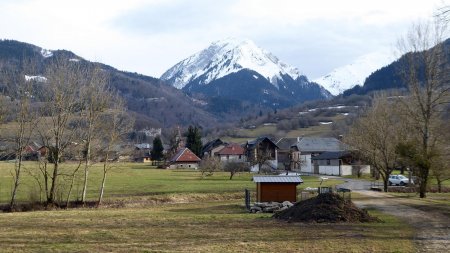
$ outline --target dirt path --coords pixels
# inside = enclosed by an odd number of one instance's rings
[[[357,192],[370,197],[366,199],[354,200],[354,203],[359,206],[365,208],[371,207],[400,218],[415,228],[416,232],[414,239],[417,246],[418,252],[450,252],[450,219],[436,211],[423,211],[406,205],[408,200],[396,198],[385,193],[369,191],[359,191]]]

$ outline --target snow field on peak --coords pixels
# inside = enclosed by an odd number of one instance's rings
[[[203,84],[207,84],[214,80],[221,78],[232,73],[238,72],[243,69],[249,69],[254,71],[266,78],[278,89],[277,79],[282,79],[282,75],[288,75],[295,80],[300,76],[298,69],[283,63],[276,57],[270,53],[256,46],[252,41],[248,40],[227,39],[213,43],[206,49],[201,51],[182,61],[170,69],[160,77],[165,80],[173,79],[173,86],[179,89],[183,88],[189,82],[205,74]]]
[[[359,57],[351,63],[337,68],[328,74],[314,80],[313,81],[323,86],[334,95],[337,95],[343,92],[344,90],[349,89],[357,85],[363,85],[366,78],[372,73],[378,69],[388,64],[394,60],[394,55],[388,50],[386,49],[375,52],[363,55]]]

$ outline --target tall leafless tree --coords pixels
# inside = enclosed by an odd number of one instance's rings
[[[114,149],[114,146],[120,143],[126,136],[131,130],[134,124],[134,120],[126,113],[126,109],[124,101],[118,95],[114,95],[116,96],[110,101],[114,101],[112,106],[107,113],[104,114],[102,119],[105,124],[103,130],[104,135],[103,164],[103,173],[101,185],[98,199],[97,206],[100,206],[102,202],[106,183],[107,174],[113,167],[111,161],[111,154]]]
[[[344,138],[344,142],[348,144],[357,151],[359,157],[373,165],[376,170],[382,177],[384,184],[384,191],[387,191],[389,176],[395,168],[399,160],[399,156],[396,152],[396,146],[403,138],[402,125],[396,110],[395,101],[390,103],[385,96],[380,96],[374,99],[372,107],[368,109],[367,113],[362,117],[358,119]]]
[[[74,120],[81,110],[80,89],[82,87],[83,73],[81,65],[75,62],[72,62],[63,57],[55,57],[52,63],[47,69],[46,74],[47,82],[45,91],[42,95],[43,104],[41,115],[45,117],[39,127],[39,133],[44,144],[47,148],[48,157],[53,166],[53,170],[48,175],[49,190],[47,192],[47,204],[54,204],[55,202],[57,187],[59,183],[60,167],[63,156],[66,150],[69,146],[74,144],[73,142],[76,136],[76,131],[79,127]],[[48,173],[47,164],[44,172]]]
[[[436,18],[431,21],[420,22],[413,25],[407,35],[399,40],[398,44],[398,48],[402,53],[406,53],[406,63],[404,67],[404,79],[408,86],[409,94],[409,99],[402,99],[404,111],[408,121],[410,130],[408,141],[414,150],[403,150],[403,155],[410,156],[411,165],[417,168],[419,180],[419,191],[421,199],[426,197],[426,192],[430,170],[432,169],[433,161],[437,156],[438,152],[436,144],[440,137],[439,131],[443,125],[448,123],[442,122],[442,113],[445,107],[450,101],[450,55],[448,41],[444,41],[448,38],[448,22],[443,22],[442,19]]]
[[[89,170],[91,166],[93,142],[95,140],[99,137],[99,133],[100,117],[104,111],[108,108],[110,103],[112,94],[107,84],[107,78],[105,72],[97,66],[90,71],[86,70],[84,77],[86,81],[82,91],[81,97],[83,102],[81,116],[82,114],[83,128],[82,126],[83,131],[82,140],[84,147],[83,157],[84,159],[84,180],[81,200],[85,204],[88,181]]]
[[[18,96],[15,100],[14,106],[16,110],[15,114],[16,116],[15,122],[17,125],[14,135],[15,151],[15,162],[13,178],[13,187],[10,202],[10,210],[14,209],[15,201],[16,203],[17,192],[20,184],[23,164],[24,156],[27,151],[27,147],[30,144],[33,132],[39,119],[33,111],[31,104],[31,100],[33,96],[32,80],[26,80],[24,75],[20,75],[17,79],[16,86],[17,84],[17,94]],[[33,152],[33,150],[28,150],[28,151]]]

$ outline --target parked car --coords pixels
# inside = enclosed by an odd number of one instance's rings
[[[404,186],[408,184],[409,183],[409,179],[406,177],[402,175],[390,175],[389,178],[389,185],[397,185]],[[411,178],[411,184],[414,184],[413,180]]]

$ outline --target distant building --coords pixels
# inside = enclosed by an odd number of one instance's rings
[[[178,150],[176,154],[170,159],[170,168],[173,169],[177,168],[179,169],[183,168],[198,169],[201,159],[193,153],[190,149],[186,148],[183,148]]]
[[[293,145],[300,153],[300,157],[301,163],[300,167],[301,172],[319,174],[318,168],[313,167],[312,158],[321,154],[325,152],[329,152],[348,151],[349,149],[347,145],[335,138],[325,137],[302,137]]]
[[[359,160],[355,159],[351,153],[347,151],[338,151],[336,152],[325,152],[319,155],[312,158],[313,163],[314,167],[314,171],[324,175],[335,175],[340,176],[364,174],[370,174],[370,165],[363,165]]]
[[[224,147],[217,152],[216,151],[215,156],[219,157],[219,158],[221,162],[244,162],[247,160],[245,154],[245,149],[238,144],[234,143],[229,143]]]
[[[281,138],[276,144],[278,147],[278,162],[279,168],[281,168],[289,170],[299,170],[301,165],[300,154],[300,152],[295,144],[300,141],[300,137],[288,138],[284,137],[286,138]]]
[[[224,148],[227,144],[228,143],[224,142],[220,139],[216,139],[206,143],[203,147],[202,150],[203,157],[212,157],[220,150]]]
[[[143,129],[139,131],[139,132],[144,134],[145,136],[152,137],[161,136],[162,130],[161,128],[151,128],[147,129]]]
[[[258,160],[261,160],[262,157],[268,161],[263,165],[275,171],[278,167],[278,146],[271,140],[267,137],[260,137],[256,139],[249,141],[245,144],[245,150],[247,158],[247,161],[254,165],[251,167],[251,171],[256,172],[263,168],[259,168]]]

